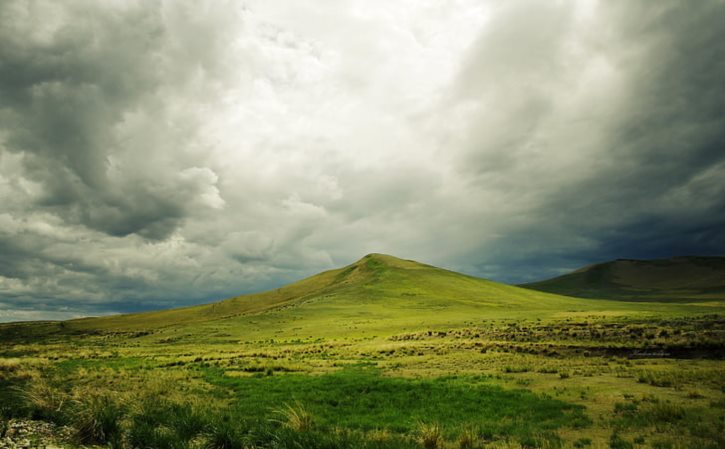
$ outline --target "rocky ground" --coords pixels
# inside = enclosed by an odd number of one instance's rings
[[[0,449],[42,448],[49,449],[57,449],[66,446],[70,436],[70,429],[66,427],[60,427],[48,422],[29,420],[16,420],[4,421],[0,420]]]

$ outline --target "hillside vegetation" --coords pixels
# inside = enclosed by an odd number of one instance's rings
[[[588,266],[565,275],[542,281],[522,285],[522,287],[549,293],[586,298],[597,298],[636,301],[666,301],[670,302],[715,301],[725,300],[725,257],[675,257],[675,258],[652,260],[638,260],[622,259]]]
[[[494,282],[383,254],[370,254],[343,268],[327,271],[289,285],[262,293],[244,295],[205,305],[151,312],[74,320],[58,323],[39,323],[20,326],[0,326],[0,335],[12,333],[14,328],[24,335],[44,335],[97,332],[149,332],[197,341],[211,339],[223,329],[225,338],[312,337],[347,335],[385,335],[424,326],[438,327],[464,324],[477,319],[497,319],[559,317],[575,316],[592,311],[612,316],[649,313],[706,312],[712,311],[712,304],[672,304],[665,310],[657,303],[633,306],[614,301],[583,301],[573,298]]]

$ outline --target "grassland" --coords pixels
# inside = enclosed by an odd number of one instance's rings
[[[31,323],[0,326],[0,414],[4,423],[32,418],[52,422],[70,429],[70,436],[57,442],[70,446],[101,445],[117,448],[380,448],[384,447],[451,448],[725,448],[724,304],[718,301],[685,303],[628,302],[570,298],[507,286],[388,256],[371,255],[348,267],[326,272],[281,289],[194,308],[56,323]]]

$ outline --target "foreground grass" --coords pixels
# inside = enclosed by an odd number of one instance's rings
[[[482,378],[453,378],[415,379],[386,377],[376,370],[350,369],[327,375],[313,376],[296,374],[258,377],[227,377],[221,370],[200,366],[196,371],[215,388],[203,396],[191,391],[184,395],[175,390],[171,378],[166,386],[153,386],[129,395],[126,389],[102,390],[99,382],[91,382],[82,387],[64,388],[60,377],[51,382],[39,378],[15,391],[16,414],[74,426],[77,444],[107,444],[113,447],[173,448],[199,444],[218,449],[249,447],[361,447],[415,447],[431,428],[437,429],[437,446],[446,441],[454,441],[467,434],[472,435],[471,444],[486,441],[512,441],[530,447],[560,447],[561,441],[555,430],[564,426],[583,428],[590,424],[581,407],[519,389],[506,389],[493,385]],[[190,384],[201,381],[188,378]]]
[[[580,407],[537,395],[525,390],[503,389],[480,377],[415,379],[381,376],[377,371],[353,369],[320,376],[292,375],[257,377],[227,377],[219,369],[208,372],[206,378],[212,383],[232,390],[236,395],[236,414],[246,418],[254,418],[265,410],[273,410],[281,403],[292,401],[304,404],[324,429],[339,427],[368,431],[383,428],[396,433],[412,433],[420,422],[432,422],[441,425],[445,437],[454,438],[462,428],[477,427],[479,432],[491,439],[497,436],[513,436],[522,439],[567,425],[583,427],[589,424]],[[254,410],[247,407],[250,403],[255,405]]]
[[[348,447],[451,447],[680,449],[725,447],[725,371],[723,367],[723,319],[719,314],[678,316],[667,313],[658,317],[591,315],[544,320],[489,320],[446,327],[423,327],[381,337],[291,338],[282,336],[257,340],[189,344],[187,340],[165,341],[152,332],[135,335],[104,333],[6,340],[0,350],[0,424],[27,416],[73,427],[71,445],[101,445],[116,448],[206,448],[210,449]]]

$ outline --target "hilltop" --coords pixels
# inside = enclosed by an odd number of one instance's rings
[[[599,298],[636,301],[708,301],[725,299],[725,257],[706,257],[684,256],[664,259],[646,260],[622,259],[591,265],[562,276],[521,286],[529,289],[563,295],[587,298]]]

